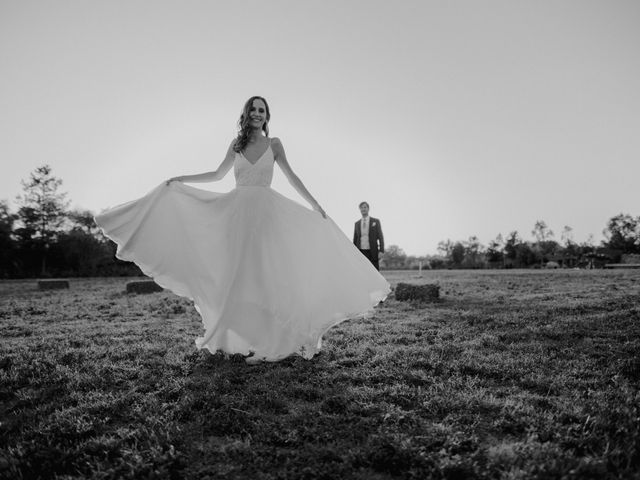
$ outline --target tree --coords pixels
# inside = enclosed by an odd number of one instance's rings
[[[41,275],[46,274],[46,263],[47,249],[60,231],[66,218],[66,209],[68,205],[65,193],[58,191],[63,181],[53,176],[50,165],[44,165],[35,169],[30,175],[29,179],[21,182],[24,193],[16,198],[20,207],[17,215],[22,227],[19,234],[23,241],[32,241],[37,247],[41,256]]]
[[[591,249],[595,248],[595,239],[593,234],[591,233],[590,233],[587,238],[585,242],[582,243],[582,245],[586,247],[590,247]]]
[[[385,268],[397,269],[404,268],[406,260],[407,257],[405,253],[399,246],[395,245],[390,245],[386,247],[382,260]]]
[[[92,276],[97,276],[99,273],[99,266],[111,260],[109,245],[92,234],[87,232],[80,228],[75,228],[68,232],[61,233],[58,238],[54,248],[52,249],[50,263],[54,269],[57,261],[58,268],[63,275]]]
[[[479,240],[476,236],[471,236],[464,244],[465,247],[464,264],[466,268],[477,268],[482,267],[482,252],[483,248]]]
[[[504,241],[502,236],[503,235],[499,234],[495,239],[490,241],[488,245],[485,253],[486,259],[490,266],[495,267],[504,265]]]
[[[0,201],[0,278],[5,278],[9,276],[14,267],[13,262],[15,247],[15,243],[12,236],[13,226],[15,219],[15,214],[11,213],[7,202],[3,200],[4,201]]]
[[[452,247],[450,254],[450,259],[453,265],[453,266],[460,267],[464,261],[466,250],[465,246],[460,242],[456,242]]]
[[[505,257],[509,260],[510,265],[513,265],[517,257],[517,245],[521,243],[519,235],[517,231],[512,231],[507,237],[504,246],[504,253]]]
[[[82,210],[76,209],[68,212],[67,217],[71,224],[72,230],[78,229],[89,235],[98,236],[100,231],[94,220],[94,214],[89,210]]]
[[[543,220],[537,220],[531,233],[536,239],[534,247],[539,256],[540,264],[542,265],[546,257],[550,255],[554,255],[557,248],[558,244],[552,239],[554,235],[553,231],[551,231]]]
[[[574,244],[574,240],[573,231],[572,227],[565,225],[562,232],[561,236],[561,240],[565,246],[565,247],[569,247],[570,245]]]
[[[551,231],[543,220],[537,220],[532,231],[532,234],[538,243],[540,243],[552,239],[554,235],[553,231]]]
[[[635,218],[628,214],[624,214],[620,213],[609,220],[603,233],[608,240],[604,243],[608,248],[621,251],[621,253],[640,253],[640,217]]]
[[[523,242],[516,245],[515,248],[516,255],[515,262],[517,266],[522,267],[527,267],[535,264],[537,259],[536,254],[532,248],[529,242]]]
[[[517,231],[512,231],[507,237],[504,246],[505,266],[510,267],[527,267],[534,264],[536,261],[536,256],[529,242],[524,242],[521,240]]]
[[[441,241],[438,243],[437,250],[446,258],[450,258],[452,249],[453,249],[453,242],[449,239],[445,240],[447,241]]]

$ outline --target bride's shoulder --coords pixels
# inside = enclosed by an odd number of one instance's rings
[[[229,152],[234,151],[237,142],[237,138],[233,138],[230,143],[228,149]]]
[[[270,141],[271,142],[271,146],[274,152],[274,153],[279,154],[277,153],[283,152],[283,146],[281,141],[280,138],[276,137],[272,137]]]
[[[237,153],[236,150],[236,144],[237,140],[235,137],[230,143],[225,158],[225,160],[229,161],[233,160],[233,159]]]

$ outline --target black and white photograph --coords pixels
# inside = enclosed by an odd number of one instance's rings
[[[441,479],[640,479],[640,2],[633,0],[270,0],[0,0],[0,479],[342,480]]]

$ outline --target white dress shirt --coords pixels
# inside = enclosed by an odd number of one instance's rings
[[[365,250],[370,250],[369,233],[369,227],[370,219],[368,216],[362,218],[361,223],[360,249]]]

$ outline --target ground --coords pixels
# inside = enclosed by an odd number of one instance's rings
[[[640,478],[640,271],[466,271],[384,272],[390,282],[438,283],[442,300],[432,304],[411,304],[388,299],[371,319],[345,322],[327,333],[322,353],[311,361],[296,357],[276,363],[248,365],[241,359],[196,350],[193,339],[202,333],[198,315],[188,301],[167,292],[144,295],[125,294],[126,279],[71,279],[70,290],[39,292],[34,281],[2,281],[0,289],[0,478],[174,478],[329,479],[452,478]]]

